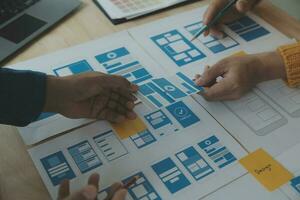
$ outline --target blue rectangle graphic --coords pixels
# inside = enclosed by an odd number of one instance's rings
[[[291,185],[295,190],[296,191],[297,191],[300,196],[300,176],[296,177],[291,180]]]
[[[139,172],[129,177],[122,181],[124,185],[125,184],[128,183],[133,177],[138,176],[139,178],[135,183],[128,188],[128,192],[132,199],[135,200],[161,200],[161,198],[152,185],[146,177],[142,172]]]
[[[101,151],[108,161],[112,161],[117,159],[128,154],[128,152],[124,145],[121,142],[113,132],[111,130],[103,133],[101,133],[93,138],[99,149]]]
[[[196,85],[193,80],[192,80],[184,74],[181,72],[177,72],[176,74],[178,78],[179,78],[185,82],[188,86],[185,86],[186,88],[191,90],[194,91],[196,90],[197,92],[203,91],[203,87],[199,86]],[[195,90],[191,89],[191,87],[195,89]]]
[[[187,96],[187,95],[174,85],[171,82],[164,78],[159,78],[151,80],[157,85],[166,93],[170,96],[174,98],[175,99],[183,98],[183,97]]]
[[[173,194],[185,188],[191,184],[190,182],[185,176],[171,159],[172,158],[167,158],[153,165],[152,164],[152,168],[170,192]]]
[[[198,153],[194,147],[190,147],[176,154],[176,156],[179,160],[194,178],[198,181],[211,174],[214,172],[213,168],[206,162],[202,156]]]
[[[174,61],[177,66],[181,67],[188,64],[202,59],[206,57],[206,55],[202,52],[178,31],[177,30],[173,30],[169,32],[168,32],[155,36],[151,37],[152,41],[170,58]]]
[[[115,49],[111,51],[100,54],[95,57],[98,62],[104,67],[107,72],[107,73],[112,74],[123,76],[125,78],[129,81],[138,85],[143,82],[152,78],[152,76],[138,60],[132,56],[130,52],[124,47],[120,47],[122,48]]]
[[[153,112],[146,115],[144,117],[147,121],[152,127],[154,129],[158,129],[165,126],[170,125],[172,125],[172,123],[168,117],[163,111],[159,110],[154,112]]]
[[[94,71],[93,69],[86,60],[83,60],[64,66],[53,70],[56,75],[59,76],[66,76],[70,75],[83,73],[86,72]]]
[[[181,101],[180,101],[166,107],[166,108],[171,114],[182,126],[184,128],[188,127],[200,121],[200,120],[191,110],[188,106],[187,106]]]
[[[239,45],[239,43],[232,38],[230,36],[223,32],[223,36],[225,36],[221,39],[219,39],[215,37],[208,35],[210,36],[204,36],[202,35],[197,38],[199,41],[211,51],[216,54],[217,53],[222,52],[229,49]],[[186,26],[185,25],[185,29],[193,35],[193,36],[198,33],[198,31],[202,28],[203,24],[203,22],[197,22],[190,25]]]
[[[107,63],[113,60],[116,60],[122,57],[124,57],[130,54],[128,50],[124,47],[122,47],[117,49],[101,54],[96,56],[96,60],[97,59],[99,63],[104,64],[103,66],[107,69],[109,69],[111,65]],[[105,64],[106,63],[108,64]]]
[[[180,89],[168,80],[165,78],[155,78],[157,79],[152,79],[151,81],[144,84],[140,86],[139,92],[144,96],[151,102],[159,108],[164,106],[167,104],[173,103],[177,100],[187,96],[187,94],[185,93]]]
[[[222,144],[216,136],[212,136],[203,141],[198,144],[202,150],[204,150],[211,159],[217,164],[219,168],[222,168],[232,163],[237,160],[236,159],[235,156]]]
[[[159,87],[151,82],[150,81],[147,85],[154,91],[162,97],[167,101],[170,103],[172,103],[176,101],[167,93]]]
[[[84,173],[89,171],[102,165],[102,163],[101,161],[97,155],[94,150],[91,146],[88,141],[85,141],[68,148],[68,150],[73,159],[81,172]]]
[[[227,26],[233,31],[241,37],[246,41],[249,42],[256,39],[264,36],[270,34],[270,32],[266,29],[260,25],[248,16],[245,16],[236,21],[231,23],[228,23]]]
[[[149,145],[155,142],[156,140],[154,136],[152,134],[147,128],[146,130],[139,133],[135,135],[130,137],[132,141],[133,141],[137,148],[139,148],[139,149]]]
[[[61,183],[61,181],[66,180],[64,179],[70,180],[76,177],[73,171],[62,152],[60,151],[43,158],[40,160],[49,178],[54,186],[55,186]]]

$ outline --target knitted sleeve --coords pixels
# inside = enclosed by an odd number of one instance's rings
[[[287,78],[287,82],[290,87],[295,87],[300,85],[300,42],[297,42],[299,43],[288,45],[282,46],[278,48],[278,51],[283,58],[284,60],[286,70]]]

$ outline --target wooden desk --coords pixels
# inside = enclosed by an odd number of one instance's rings
[[[11,64],[29,59],[61,49],[75,45],[94,39],[141,24],[144,24],[151,21],[205,5],[208,1],[201,1],[181,7],[169,10],[165,12],[116,26],[113,25],[98,9],[90,0],[83,0],[84,4],[79,10],[50,31],[42,37],[38,39],[31,45],[24,50],[7,64]],[[15,127],[1,125],[0,128],[0,191],[3,200],[45,200],[50,198],[48,193],[26,150],[27,148],[23,143]],[[256,8],[256,13],[277,28],[287,35],[300,40],[300,23],[266,1]]]

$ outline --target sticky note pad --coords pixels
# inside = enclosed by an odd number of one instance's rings
[[[121,139],[125,139],[140,132],[144,131],[148,128],[147,127],[143,121],[138,117],[134,120],[126,120],[120,123],[112,124],[111,124],[113,128],[119,136]]]
[[[275,190],[284,184],[288,182],[293,178],[293,174],[292,174],[286,169],[277,161],[270,156],[267,152],[262,149],[259,149],[254,152],[243,158],[239,161],[257,180],[258,181],[267,189],[270,191],[274,191]]]
[[[237,52],[230,56],[244,56],[248,54],[244,51],[240,51],[238,52]]]

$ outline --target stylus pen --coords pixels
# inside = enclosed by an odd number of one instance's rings
[[[220,11],[219,12],[208,25],[206,25],[202,26],[202,27],[194,36],[191,40],[192,41],[196,39],[197,38],[211,27],[217,24],[221,18],[223,18],[231,8],[234,4],[235,5],[238,0],[232,0]]]

